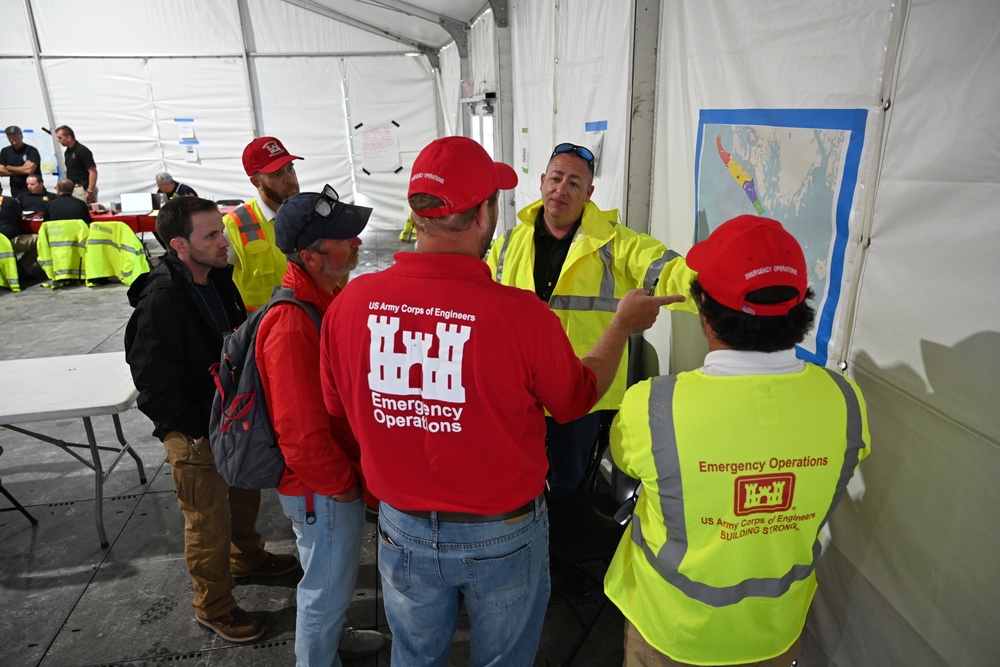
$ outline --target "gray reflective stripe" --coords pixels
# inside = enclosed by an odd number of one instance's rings
[[[598,254],[604,266],[598,296],[594,297],[563,295],[552,295],[549,300],[549,307],[554,310],[616,312],[619,300],[615,295],[615,281],[613,271],[613,255],[612,251],[613,239],[599,248]]]
[[[505,238],[503,243],[498,260],[496,272],[496,282],[501,283],[505,257],[508,248],[508,244]]]
[[[85,246],[84,242],[76,241],[57,241],[48,243],[50,247],[65,247],[70,246],[83,248]]]
[[[232,213],[237,220],[238,233],[245,234],[248,242],[255,240],[264,240],[260,233],[260,225],[254,219],[246,206],[239,206]]]
[[[53,262],[51,261],[53,260],[45,260],[39,259],[38,262],[41,266],[51,266]]]
[[[813,571],[820,552],[820,542],[814,539],[810,564],[795,564],[779,578],[750,578],[731,586],[717,587],[693,580],[678,570],[689,548],[684,515],[684,499],[673,419],[668,411],[665,419],[650,419],[651,447],[657,473],[660,506],[668,539],[658,554],[654,554],[642,535],[639,517],[634,517],[631,533],[632,540],[641,548],[648,562],[662,577],[688,597],[714,607],[720,607],[735,604],[748,597],[777,598],[784,594],[794,582],[806,579]],[[826,523],[842,496],[857,464],[864,444],[860,406],[852,387],[837,373],[826,369],[844,395],[847,409],[847,446],[839,480],[829,509],[819,527]],[[651,380],[648,415],[672,406],[676,377],[664,376]]]
[[[0,259],[6,259],[15,257],[15,254],[12,252],[2,252],[4,253],[0,253]]]
[[[613,239],[611,239],[599,249],[599,255],[604,265],[604,268],[599,293],[602,301],[615,300],[615,282],[613,272],[613,256],[612,249]]]
[[[552,310],[589,311],[615,312],[618,304],[618,299],[612,297],[607,299],[598,297],[560,296],[553,295],[549,301],[549,305]]]
[[[88,246],[97,245],[109,245],[120,251],[127,252],[138,255],[141,252],[131,247],[117,244],[109,239],[90,239],[87,244]]]
[[[661,274],[664,267],[671,261],[680,257],[679,253],[668,249],[660,258],[651,263],[647,269],[643,284],[643,289],[647,291],[651,290]]]
[[[55,276],[67,276],[83,277],[83,271],[78,269],[67,269],[63,270],[55,270]]]

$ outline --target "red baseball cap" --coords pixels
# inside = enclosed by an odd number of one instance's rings
[[[783,316],[804,300],[808,286],[806,260],[798,241],[776,220],[750,215],[741,215],[722,224],[705,240],[695,245],[686,256],[687,265],[698,272],[698,282],[711,297],[728,308],[757,316]],[[786,286],[794,288],[798,294],[793,298],[776,304],[757,304],[746,301],[747,293],[770,286]]]
[[[259,172],[270,174],[275,172],[291,161],[304,158],[289,154],[281,142],[274,137],[264,136],[254,140],[244,148],[242,159],[244,168],[249,177]]]
[[[435,140],[421,151],[412,167],[408,196],[415,194],[429,194],[445,202],[443,206],[413,212],[425,217],[434,218],[469,210],[488,198],[496,191],[513,189],[517,184],[517,174],[509,165],[494,161],[480,144],[469,138],[458,136],[452,136]]]

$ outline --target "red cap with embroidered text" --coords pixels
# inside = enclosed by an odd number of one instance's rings
[[[466,137],[452,136],[435,140],[422,150],[413,164],[407,197],[417,194],[431,195],[445,202],[443,206],[413,212],[425,217],[434,218],[469,210],[488,198],[497,190],[509,190],[517,186],[517,174],[509,165],[494,161],[480,144]]]
[[[242,158],[245,171],[249,177],[259,172],[270,174],[276,172],[288,163],[294,160],[303,158],[290,154],[279,140],[270,136],[266,136],[255,139],[245,147]]]
[[[748,215],[741,215],[722,224],[705,240],[695,245],[686,256],[687,265],[698,273],[698,281],[707,294],[726,307],[756,316],[783,316],[805,299],[808,283],[806,260],[798,241],[778,222],[772,219]],[[753,291],[772,286],[786,286],[796,289],[796,296],[784,302],[773,304],[759,304],[746,301],[746,296]]]

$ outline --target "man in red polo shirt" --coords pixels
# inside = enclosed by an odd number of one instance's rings
[[[556,316],[533,293],[495,283],[483,258],[492,240],[498,214],[498,190],[515,188],[517,176],[509,166],[494,162],[480,145],[464,137],[446,137],[427,145],[413,165],[408,197],[418,237],[417,251],[396,254],[394,265],[383,272],[356,277],[327,309],[321,341],[321,372],[327,409],[333,415],[347,417],[360,444],[362,468],[372,493],[381,500],[379,558],[387,619],[392,631],[392,664],[445,664],[462,602],[470,620],[471,664],[532,665],[549,595],[547,512],[542,494],[547,470],[544,409],[563,422],[585,415],[614,378],[628,335],[651,327],[661,306],[684,299],[680,296],[648,297],[641,289],[625,294],[605,335],[582,360],[577,358]]]

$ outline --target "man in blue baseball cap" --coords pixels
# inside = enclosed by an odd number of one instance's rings
[[[294,303],[280,303],[270,308],[264,315],[257,332],[256,355],[267,406],[287,466],[277,489],[284,513],[291,519],[304,574],[298,586],[295,649],[297,665],[341,665],[340,658],[358,658],[380,651],[386,638],[378,632],[345,628],[346,612],[355,592],[364,524],[364,498],[357,443],[344,419],[330,419],[325,409],[319,374],[319,330],[305,310]],[[343,281],[358,262],[359,235],[366,225],[372,209],[341,202],[335,190],[327,185],[321,193],[301,193],[284,200],[275,217],[275,243],[289,261],[281,286],[292,290],[295,299],[312,305],[321,317],[339,292]]]

